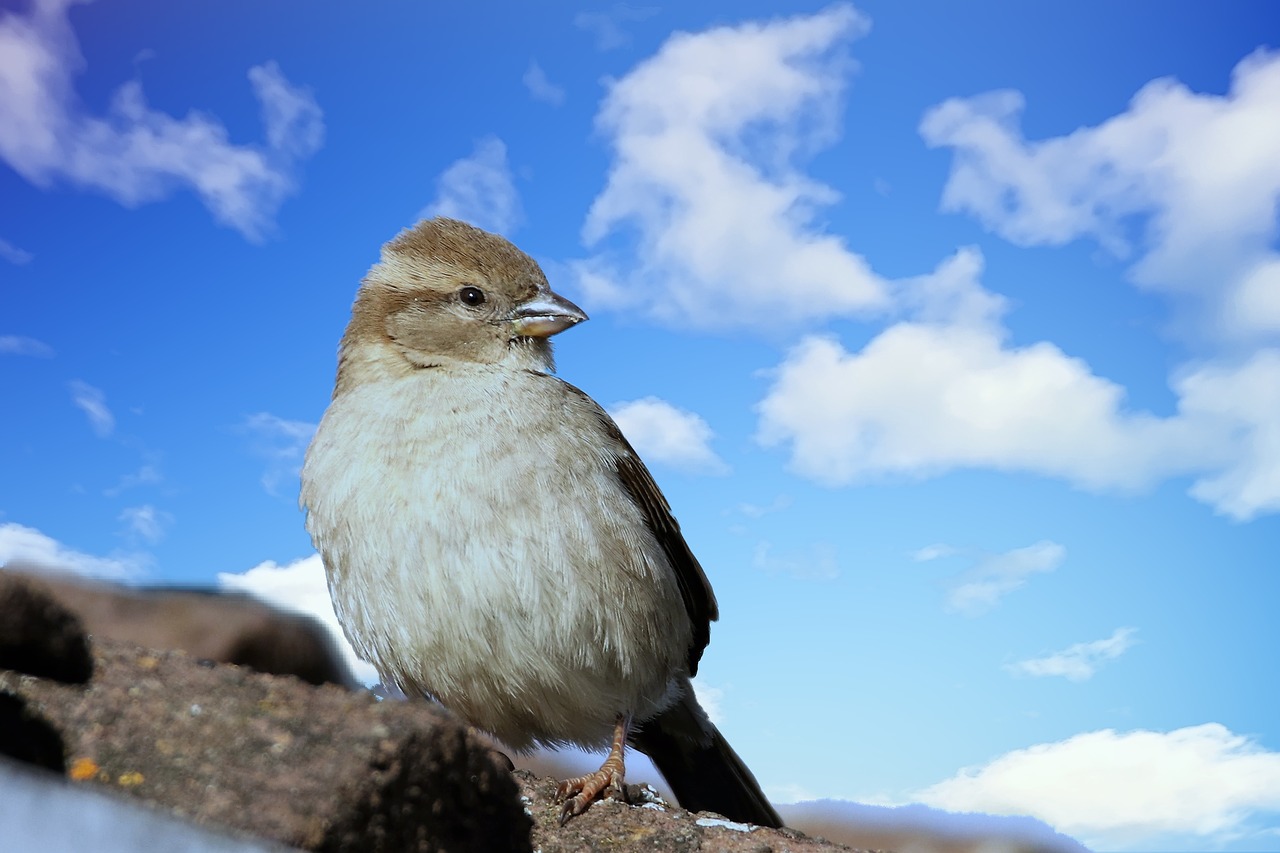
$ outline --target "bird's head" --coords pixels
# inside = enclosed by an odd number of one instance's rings
[[[503,362],[533,369],[552,370],[550,337],[588,318],[580,308],[552,291],[538,263],[505,239],[457,220],[434,217],[404,231],[383,247],[381,259],[362,281],[341,346],[339,382],[346,362],[361,348],[376,350],[384,368],[401,359],[403,368],[422,368],[460,362],[491,364]]]

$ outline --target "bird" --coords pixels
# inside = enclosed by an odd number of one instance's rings
[[[385,685],[438,701],[458,717],[517,751],[568,745],[609,752],[599,770],[561,782],[556,793],[561,825],[603,797],[625,798],[625,750],[629,745],[649,755],[683,807],[763,826],[783,825],[758,783],[700,706],[690,685],[719,613],[714,593],[655,480],[612,418],[585,392],[557,377],[550,338],[588,319],[582,309],[552,290],[540,265],[505,238],[452,218],[423,219],[384,245],[379,259],[362,280],[340,343],[333,395],[305,455],[299,499],[314,546],[322,557],[336,615],[355,651],[375,666]]]

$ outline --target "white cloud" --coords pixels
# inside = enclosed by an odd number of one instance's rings
[[[1110,637],[1090,642],[1076,643],[1062,650],[1040,657],[1023,660],[1006,666],[1007,670],[1015,674],[1037,677],[1060,676],[1075,682],[1089,680],[1102,663],[1116,658],[1133,646],[1136,629],[1131,627],[1122,627],[1115,630]]]
[[[1006,346],[1002,332],[905,322],[888,328],[855,354],[830,337],[805,337],[775,370],[773,385],[757,407],[760,423],[757,437],[764,446],[790,445],[792,471],[827,485],[843,485],[901,474],[922,478],[958,468],[989,468],[1056,476],[1088,488],[1134,489],[1205,464],[1200,453],[1192,454],[1181,423],[1123,410],[1124,389],[1090,372],[1089,366],[1047,342],[1016,348]]]
[[[289,84],[273,62],[252,68],[248,76],[261,103],[268,132],[267,146],[235,145],[228,141],[226,128],[213,117],[193,111],[180,119],[149,109],[139,81],[128,81],[116,89],[106,116],[89,115],[74,93],[73,77],[85,65],[68,18],[68,8],[75,0],[34,0],[29,14],[8,13],[0,22],[0,157],[32,184],[46,189],[60,180],[104,193],[127,207],[162,199],[178,186],[194,190],[217,221],[256,241],[264,237],[282,200],[296,189],[291,175],[296,161],[315,152],[323,133],[319,110],[310,94]]]
[[[80,380],[74,380],[68,384],[71,390],[73,403],[85,413],[95,433],[101,437],[109,436],[114,429],[115,421],[114,416],[106,404],[105,395],[101,390]]]
[[[126,523],[128,532],[133,537],[142,539],[149,543],[154,544],[160,541],[164,536],[167,528],[173,520],[171,515],[148,504],[139,506],[124,508],[118,518]]]
[[[672,35],[655,55],[612,84],[595,122],[615,153],[605,189],[593,202],[583,229],[584,239],[598,254],[572,265],[589,300],[603,306],[638,308],[669,324],[702,327],[747,327],[770,330],[834,316],[864,314],[887,306],[886,284],[837,237],[812,225],[819,208],[837,201],[838,193],[799,172],[793,162],[836,139],[841,96],[849,67],[844,46],[867,31],[869,22],[849,5],[837,5],[817,14]],[[615,233],[634,243],[624,258],[605,241]]]
[[[530,65],[523,76],[522,81],[534,99],[556,106],[561,105],[565,99],[565,92],[563,88],[555,85],[550,81],[545,72],[536,61],[531,61]]]
[[[1247,520],[1263,512],[1280,512],[1280,349],[1263,349],[1239,364],[1220,363],[1207,364],[1183,371],[1173,382],[1182,416],[1201,436],[1198,453],[1217,462],[1209,474],[1193,483],[1190,494],[1236,520]]]
[[[966,768],[952,777],[913,794],[914,798],[928,805],[950,810],[1039,817],[1061,832],[1078,837],[1091,849],[1118,850],[1184,849],[1163,845],[1176,835],[1209,847],[1250,835],[1262,815],[1280,813],[1280,755],[1214,722],[1167,732],[1099,730],[1007,753],[980,767]]]
[[[574,25],[595,35],[597,49],[603,51],[615,49],[629,43],[629,37],[624,28],[627,24],[642,21],[656,14],[660,10],[655,7],[639,7],[617,2],[609,10],[601,12],[579,12],[574,19]]]
[[[752,568],[770,574],[784,574],[802,580],[833,580],[839,576],[839,568],[834,547],[826,542],[818,542],[806,551],[781,553],[776,553],[772,542],[762,540],[756,544],[752,557]]]
[[[18,265],[25,265],[34,259],[34,255],[27,251],[0,237],[0,257],[13,264]]]
[[[1002,318],[1008,307],[1007,301],[1001,296],[986,289],[980,280],[985,267],[985,258],[977,247],[969,246],[961,248],[943,260],[929,273],[903,279],[893,283],[894,298],[899,312],[908,315],[913,321],[936,326],[957,326],[999,334]]]
[[[287,481],[291,491],[295,493],[306,449],[317,428],[316,424],[285,419],[269,413],[261,412],[247,417],[241,426],[242,430],[253,436],[250,450],[267,461],[267,467],[261,479],[264,488],[270,495],[278,495],[282,485]]]
[[[927,275],[897,283],[898,301],[912,316],[883,330],[859,352],[851,353],[832,337],[806,336],[773,372],[772,386],[757,407],[760,417],[757,439],[766,446],[789,445],[791,470],[827,485],[837,486],[894,476],[927,477],[962,468],[984,468],[1057,477],[1087,489],[1135,491],[1174,477],[1197,475],[1189,493],[1239,521],[1280,509],[1280,349],[1261,349],[1241,361],[1220,359],[1180,369],[1170,383],[1179,400],[1176,414],[1164,418],[1125,407],[1125,390],[1047,341],[1014,348],[1000,319],[1005,301],[981,288],[982,257],[975,249],[963,249]]]
[[[680,409],[661,399],[650,396],[638,400],[614,404],[608,410],[623,433],[641,457],[647,461],[655,461],[690,473],[723,474],[728,472],[728,466],[709,446],[714,434],[706,421],[696,414]]]
[[[832,337],[807,337],[794,347],[775,371],[773,385],[757,408],[761,416],[758,438],[766,447],[791,442],[791,469],[827,485],[841,485],[893,474],[927,476],[962,467],[986,467],[1059,476],[1087,487],[1137,488],[1187,459],[1169,452],[1177,448],[1178,430],[1149,415],[1123,411],[1123,388],[1091,373],[1089,367],[1046,341],[1018,349],[1006,345],[1007,331],[996,321],[1004,303],[979,284],[983,257],[974,249],[965,249],[942,263],[934,273],[901,283],[899,299],[919,316],[885,329],[858,353],[850,353]]]
[[[1041,141],[1026,141],[1017,122],[1025,103],[1019,92],[1005,91],[949,100],[927,112],[919,128],[928,145],[951,147],[956,154],[943,197],[943,209],[969,212],[998,234],[1020,245],[1057,245],[1088,236],[1119,256],[1138,252],[1131,274],[1138,284],[1172,293],[1197,295],[1221,334],[1239,339],[1280,333],[1280,255],[1274,248],[1280,196],[1280,53],[1260,50],[1238,63],[1228,95],[1196,94],[1172,79],[1155,80],[1138,91],[1126,111],[1097,125]],[[1142,236],[1135,248],[1126,233],[1136,225]]]
[[[50,346],[38,340],[32,338],[19,336],[0,336],[0,355],[5,354],[48,358],[53,357],[54,351]]]
[[[0,567],[7,566],[65,571],[89,577],[116,580],[130,580],[141,575],[148,562],[146,555],[135,554],[100,557],[91,555],[66,547],[38,530],[14,523],[0,524]]]
[[[947,609],[971,616],[981,615],[995,606],[1004,596],[1025,584],[1031,575],[1055,571],[1065,559],[1066,549],[1060,544],[1045,540],[1029,546],[983,557],[974,566],[957,576],[951,584],[947,597]]]
[[[378,683],[379,677],[373,666],[361,660],[347,641],[335,614],[329,594],[324,567],[319,555],[315,554],[284,566],[268,560],[242,573],[218,573],[217,580],[219,588],[247,593],[283,609],[309,615],[318,619],[332,635],[357,679],[367,684]]]
[[[442,216],[462,220],[494,233],[507,234],[520,223],[522,216],[520,202],[507,159],[507,148],[499,138],[490,136],[478,141],[471,156],[454,162],[439,177],[436,199],[419,214],[423,217]]]
[[[656,55],[613,84],[596,121],[616,153],[606,187],[592,205],[583,238],[600,251],[571,265],[589,303],[645,313],[674,325],[779,329],[842,315],[888,312],[903,317],[854,353],[830,336],[804,337],[777,367],[759,411],[757,438],[764,446],[787,445],[793,472],[832,487],[895,477],[922,478],[966,468],[1039,474],[1091,490],[1140,491],[1174,478],[1191,478],[1190,495],[1238,521],[1280,510],[1280,348],[1260,347],[1258,334],[1280,332],[1280,253],[1272,252],[1280,195],[1280,56],[1262,51],[1239,64],[1230,96],[1200,96],[1170,81],[1156,81],[1139,93],[1126,113],[1068,136],[1029,144],[1014,124],[1022,96],[1008,92],[948,101],[927,113],[920,130],[929,144],[957,150],[943,206],[968,210],[1014,242],[1058,244],[1087,235],[1120,254],[1132,251],[1125,236],[1136,216],[1148,220],[1132,275],[1142,284],[1214,300],[1221,327],[1246,345],[1176,370],[1170,380],[1178,410],[1164,417],[1126,405],[1126,390],[1048,340],[1014,347],[1002,318],[1009,303],[980,284],[984,258],[976,248],[962,248],[928,274],[886,282],[837,238],[809,228],[815,209],[836,197],[793,167],[795,156],[833,139],[847,65],[840,49],[868,26],[852,7],[837,5],[817,15],[672,36]],[[631,231],[635,245],[610,238]]]

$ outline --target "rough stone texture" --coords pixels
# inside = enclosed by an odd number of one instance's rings
[[[292,677],[272,675],[97,638],[89,660],[87,640],[75,618],[28,585],[0,574],[0,730],[13,758],[65,772],[73,785],[133,799],[193,823],[309,850],[342,851],[542,851],[807,851],[851,849],[790,831],[750,827],[703,814],[693,815],[630,786],[632,805],[606,800],[560,827],[554,780],[510,769],[510,762],[436,706],[420,701],[379,701],[369,692],[353,693],[336,685],[312,686]],[[93,671],[88,684],[59,682],[49,675],[68,678]]]
[[[75,616],[87,634],[149,648],[186,651],[191,657],[250,667],[258,672],[296,676],[312,684],[337,683],[354,689],[359,687],[332,635],[316,617],[284,611],[247,594],[194,587],[183,588],[167,587],[137,588],[87,579],[36,564],[17,561],[8,563],[0,577],[0,585],[14,578],[44,593]]]
[[[580,851],[668,851],[672,853],[692,853],[699,850],[732,853],[814,853],[818,851],[848,851],[854,849],[788,829],[773,829],[732,822],[710,813],[691,813],[662,801],[651,788],[627,785],[630,804],[608,800],[595,803],[583,814],[572,819],[564,826],[558,825],[559,806],[554,800],[556,781],[521,770],[514,773],[534,820],[533,845],[542,853],[576,853]]]
[[[293,678],[262,675],[234,666],[203,666],[181,653],[152,652],[102,641],[94,645],[96,676],[86,688],[0,671],[0,690],[19,697],[63,735],[70,778],[127,793],[202,824],[232,828],[301,848],[330,851],[529,850],[529,824],[510,774],[495,763],[486,746],[441,711],[425,703],[378,702],[369,694],[354,694],[335,686],[312,687]]]
[[[225,830],[198,826],[139,800],[98,786],[70,783],[64,776],[0,758],[0,848],[8,853],[134,853],[145,851],[168,853],[297,853],[297,848],[286,847],[258,837],[236,834]]]

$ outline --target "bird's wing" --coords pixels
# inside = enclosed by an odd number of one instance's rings
[[[611,417],[585,393],[573,386],[565,383],[574,392],[582,397],[596,414],[607,434],[618,449],[612,460],[614,472],[644,517],[649,528],[659,543],[673,570],[693,629],[693,635],[688,660],[691,676],[696,675],[698,663],[710,638],[710,622],[718,620],[718,609],[714,594],[705,573],[684,539],[670,506],[645,465]]]

